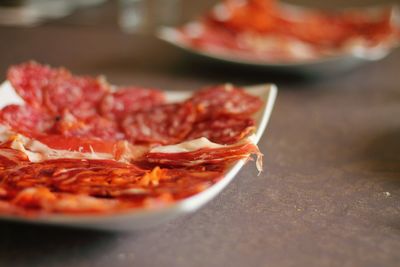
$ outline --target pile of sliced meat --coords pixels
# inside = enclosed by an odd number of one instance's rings
[[[397,46],[400,40],[400,28],[397,22],[396,8],[364,9],[351,9],[338,12],[326,11],[316,9],[296,7],[281,3],[277,0],[249,0],[245,1],[225,0],[219,3],[211,10],[203,15],[201,19],[187,24],[179,30],[181,39],[191,47],[223,56],[262,61],[274,62],[318,59],[319,58],[360,52],[367,53],[376,49],[385,51]]]
[[[53,213],[78,214],[96,212],[108,213],[138,208],[164,205],[200,192],[218,181],[232,162],[254,155],[261,155],[249,136],[255,131],[255,124],[251,116],[261,108],[263,101],[239,88],[228,85],[213,86],[196,91],[191,98],[181,102],[169,103],[162,91],[150,88],[128,87],[118,87],[108,84],[104,77],[77,76],[62,68],[52,68],[32,61],[9,68],[7,78],[13,88],[24,101],[24,105],[7,105],[0,112],[0,213],[30,216]]]

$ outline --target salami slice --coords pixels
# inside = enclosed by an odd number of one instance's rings
[[[55,78],[51,80],[44,90],[44,100],[46,107],[54,113],[57,114],[61,113],[65,109],[69,110],[73,115],[79,118],[87,118],[96,115],[98,106],[101,100],[108,91],[109,87],[103,79],[99,78],[84,77],[68,75],[64,75],[64,73],[60,73]]]
[[[35,107],[40,107],[43,102],[43,88],[47,86],[54,75],[55,71],[47,66],[41,65],[33,61],[21,64],[10,67],[8,71],[7,78],[10,82],[15,90],[27,103]]]
[[[105,118],[98,115],[94,115],[84,120],[76,118],[75,116],[68,111],[64,111],[57,121],[54,126],[49,132],[53,134],[60,134],[66,137],[76,137],[93,138],[97,138],[106,141],[111,141],[120,140],[124,138],[124,134],[119,128],[118,124],[115,122]]]
[[[32,107],[27,105],[23,106],[15,105],[10,105],[3,108],[0,112],[0,122],[9,126],[16,131],[24,134],[31,137],[41,134],[49,129],[53,126],[54,122],[54,116],[50,115],[46,111]]]
[[[121,120],[127,115],[139,111],[146,110],[157,105],[163,104],[165,102],[165,98],[164,94],[160,91],[154,89],[150,89],[133,87],[128,87],[126,88],[121,88],[117,91],[112,93],[108,93],[103,99],[100,106],[101,114],[104,116],[112,119]]]
[[[30,106],[42,108],[43,103],[53,114],[59,114],[65,109],[69,109],[74,115],[81,118],[85,118],[90,116],[96,114],[98,105],[100,101],[109,90],[108,84],[101,78],[94,78],[82,76],[73,76],[70,72],[63,68],[52,68],[33,62],[29,62],[23,64],[14,66],[9,69],[7,77],[17,92]]]
[[[173,144],[179,142],[185,138],[192,128],[192,126],[196,118],[196,114],[192,103],[188,102],[181,104],[169,104],[155,107],[149,110],[135,113],[125,118],[123,122],[122,126],[128,139],[133,143],[160,144]]]
[[[120,129],[117,123],[108,119],[98,116],[93,116],[86,120],[85,121],[85,132],[82,136],[90,138],[98,138],[102,140],[109,141],[115,141],[124,139],[125,137],[124,133]],[[69,133],[73,135],[73,132]]]
[[[262,105],[262,101],[257,97],[250,95],[240,88],[236,88],[229,84],[227,84],[203,89],[196,93],[191,100],[195,104],[201,118],[219,117],[224,115],[245,116],[253,114],[260,109]]]
[[[222,144],[231,144],[235,143],[244,138],[250,134],[255,130],[255,124],[253,119],[249,118],[245,118],[230,116],[224,116],[216,118],[198,122],[196,122],[192,130],[186,139],[187,140],[198,139],[196,138],[204,137],[211,141],[215,143]]]

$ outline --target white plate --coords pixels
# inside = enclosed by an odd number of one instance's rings
[[[216,196],[230,183],[245,163],[245,160],[240,160],[231,167],[226,173],[222,179],[209,188],[195,195],[162,208],[142,209],[136,209],[126,213],[107,215],[81,215],[77,216],[61,215],[50,215],[34,218],[28,218],[16,216],[4,215],[0,215],[1,220],[17,221],[19,222],[39,224],[56,225],[71,227],[110,230],[133,230],[140,229],[156,225],[172,219],[197,210]],[[253,116],[256,122],[256,134],[255,142],[258,142],[262,136],[271,114],[277,93],[277,89],[275,85],[271,84],[246,87],[247,92],[253,95],[260,97],[264,103],[262,109]],[[10,103],[20,104],[21,101],[13,94],[9,83],[5,82],[0,87],[0,107]],[[191,96],[192,92],[168,92],[167,90],[166,94],[168,101],[181,101]]]
[[[336,55],[322,57],[318,59],[306,60],[303,61],[299,60],[291,62],[269,62],[266,60],[256,60],[246,59],[225,54],[210,52],[194,48],[182,40],[182,33],[174,28],[168,27],[160,27],[157,33],[157,37],[184,51],[190,55],[203,58],[212,61],[216,61],[228,63],[246,67],[250,67],[263,70],[273,70],[293,72],[308,74],[326,74],[333,72],[348,70],[366,63],[380,60],[387,56],[390,52],[398,46],[398,44],[389,45],[384,43],[373,48],[367,49],[354,49],[354,51],[340,53]],[[391,17],[394,25],[400,26],[400,15],[397,7],[392,7]],[[293,12],[303,12],[308,9],[297,6],[284,4],[284,8]],[[364,8],[366,13],[374,14],[384,9],[384,7],[372,7],[368,8]]]

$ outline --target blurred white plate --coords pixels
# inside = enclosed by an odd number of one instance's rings
[[[231,55],[227,53],[210,52],[201,49],[197,49],[184,41],[183,34],[175,28],[169,27],[160,27],[157,33],[157,37],[184,51],[190,55],[203,58],[209,61],[216,61],[234,64],[240,66],[256,68],[256,69],[285,71],[309,74],[326,74],[333,72],[347,70],[366,63],[380,60],[387,56],[390,52],[398,46],[398,44],[389,44],[383,43],[373,48],[363,49],[358,48],[351,51],[344,51],[331,56],[325,56],[317,59],[295,60],[291,62],[280,62],[276,60],[270,61],[261,59],[247,59],[239,56]],[[391,19],[393,24],[400,26],[400,16],[397,7],[391,7]],[[285,4],[284,7],[288,12],[302,12],[307,11],[307,8]],[[372,17],[383,10],[388,7],[371,7],[369,8],[364,8],[365,12],[370,14]]]
[[[165,207],[148,209],[137,209],[130,212],[108,215],[81,215],[77,216],[65,215],[49,215],[33,218],[27,218],[18,216],[0,215],[0,220],[16,221],[21,222],[35,224],[59,225],[69,227],[93,229],[114,230],[136,230],[156,225],[191,212],[195,211],[207,203],[222,191],[233,179],[245,163],[243,159],[236,163],[227,171],[222,179],[206,190],[195,195]],[[246,87],[247,92],[251,94],[259,97],[263,100],[264,104],[260,111],[253,116],[256,122],[256,134],[255,143],[259,141],[265,130],[273,108],[277,93],[276,85],[270,84],[261,85]],[[0,87],[0,96],[7,96],[0,98],[0,107],[10,103],[20,104],[20,101],[13,91],[9,83],[5,82]],[[177,92],[167,91],[166,94],[168,101],[180,101],[189,98],[193,92]]]

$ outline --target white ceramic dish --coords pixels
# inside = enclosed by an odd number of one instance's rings
[[[380,60],[384,58],[394,49],[399,45],[392,45],[382,44],[376,47],[369,49],[355,49],[351,52],[345,52],[330,56],[322,57],[318,59],[306,60],[303,61],[299,60],[291,62],[271,62],[260,60],[256,60],[246,59],[225,54],[214,53],[194,48],[183,41],[182,33],[174,28],[168,27],[161,27],[157,33],[157,37],[178,48],[184,51],[189,55],[199,57],[210,61],[217,61],[245,67],[249,67],[264,70],[273,70],[284,71],[308,74],[328,74],[331,72],[344,71],[366,63]],[[391,17],[394,25],[400,26],[400,15],[397,7],[392,7]],[[308,9],[297,6],[286,4],[282,6],[288,11],[293,12],[303,12]],[[384,7],[372,7],[365,8],[365,12],[371,14],[372,18],[378,12],[384,9]]]
[[[114,230],[136,230],[156,225],[191,212],[195,211],[207,203],[217,195],[232,181],[244,164],[244,160],[240,160],[231,167],[220,181],[204,191],[200,193],[162,208],[144,209],[132,210],[132,212],[110,215],[71,216],[63,215],[50,215],[34,218],[27,218],[16,216],[0,215],[0,220],[16,221],[25,223],[55,225],[69,227],[93,229]],[[256,122],[256,136],[255,141],[258,142],[262,136],[266,127],[272,111],[277,93],[277,89],[275,85],[271,84],[245,87],[249,93],[260,97],[264,102],[262,109],[253,116]],[[20,104],[21,102],[13,92],[9,83],[5,82],[0,87],[0,107],[4,106],[11,103]],[[168,101],[179,101],[187,98],[191,96],[192,92],[166,92]]]

